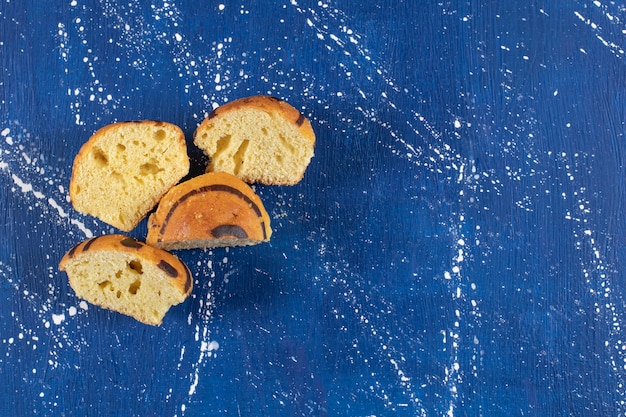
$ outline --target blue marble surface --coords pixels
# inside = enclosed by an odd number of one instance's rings
[[[538,2],[360,1],[208,2],[201,1],[117,2],[109,0],[25,1],[1,0],[0,13],[0,207],[0,415],[91,416],[496,416],[614,416],[626,414],[626,351],[624,282],[625,234],[626,8],[617,1]],[[194,129],[215,106],[256,93],[282,97],[309,117],[317,134],[316,154],[302,182],[292,187],[256,186],[272,218],[272,242],[254,247],[176,252],[189,266],[196,281],[192,298],[171,310],[160,327],[145,326],[128,317],[89,305],[75,296],[57,263],[67,249],[88,237],[116,231],[108,225],[72,210],[67,191],[74,154],[97,128],[117,120],[159,119],[180,125],[187,135],[193,174],[201,173],[207,160],[191,143]],[[130,235],[145,238],[145,220]]]

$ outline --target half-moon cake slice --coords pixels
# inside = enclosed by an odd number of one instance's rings
[[[147,243],[165,250],[253,245],[268,241],[271,235],[270,218],[260,198],[249,185],[233,175],[222,172],[215,172],[201,175],[178,185],[169,190],[161,200],[156,211],[149,217]]]
[[[145,324],[160,325],[164,316],[171,307],[183,302],[192,291],[192,277],[186,265],[174,255],[162,250],[145,244],[131,237],[115,234],[96,237],[79,243],[66,253],[59,264],[59,268],[67,273],[70,285],[78,296],[93,304],[130,316]]]

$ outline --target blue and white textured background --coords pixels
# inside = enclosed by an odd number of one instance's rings
[[[110,0],[24,1],[2,0],[0,7],[0,191],[0,415],[131,416],[297,416],[626,415],[625,234],[626,9],[615,1],[414,1],[288,0],[270,3],[185,1],[117,2]],[[195,174],[207,161],[191,143],[193,130],[211,109],[230,100],[260,93],[282,97],[310,117],[318,137],[316,153],[303,181],[295,187],[256,186],[273,220],[273,241],[256,247],[180,252],[197,280],[192,298],[171,310],[161,327],[153,328],[77,300],[57,264],[63,253],[78,241],[115,230],[72,209],[67,192],[73,156],[95,129],[118,120],[159,119],[181,125],[188,136]],[[145,237],[145,221],[131,235]]]

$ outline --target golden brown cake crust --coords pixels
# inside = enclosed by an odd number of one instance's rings
[[[140,258],[144,261],[149,262],[156,266],[165,273],[172,279],[171,283],[175,286],[180,293],[184,295],[189,295],[192,290],[193,282],[190,271],[184,263],[172,254],[158,248],[153,247],[131,237],[119,234],[112,234],[92,238],[79,243],[69,250],[62,258],[59,265],[59,270],[66,271],[66,264],[75,258],[90,251],[108,250],[122,252],[134,255]],[[72,277],[70,277],[70,285],[72,285]]]
[[[148,244],[167,249],[181,249],[185,248],[248,245],[268,241],[271,235],[270,218],[260,198],[247,184],[231,174],[217,172],[204,174],[173,187],[162,199],[155,213],[150,216],[148,223],[148,234],[146,240]]]

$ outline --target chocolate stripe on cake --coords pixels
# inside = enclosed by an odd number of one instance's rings
[[[192,282],[191,274],[189,269],[188,269],[185,264],[186,278],[184,290],[185,293],[188,293],[189,289],[191,288]]]
[[[166,274],[173,278],[179,277],[178,276],[178,271],[170,264],[164,260],[161,260],[157,265],[157,267],[164,271]]]
[[[303,125],[305,120],[305,116],[301,113],[300,113],[298,118],[295,123],[299,127]]]
[[[98,238],[99,237],[95,237],[90,239],[84,244],[84,245],[82,249],[83,252],[88,251],[90,247]]]
[[[67,255],[69,258],[73,258],[74,255],[76,251],[81,244],[79,244],[81,243],[77,244],[70,249]]]
[[[218,238],[230,236],[235,236],[233,237],[244,239],[249,237],[245,230],[241,227],[237,225],[232,225],[228,224],[226,225],[221,225],[214,228],[210,232],[213,237]]]
[[[131,237],[128,237],[120,241],[121,244],[126,247],[140,249],[143,245],[143,244],[135,239]]]
[[[232,194],[245,201],[252,208],[259,218],[262,218],[262,214],[261,210],[255,202],[239,190],[230,186],[222,184],[212,184],[190,191],[175,202],[170,209],[165,217],[159,232],[162,236],[168,224],[171,217],[178,206],[189,198],[204,192],[217,191],[226,192]]]

